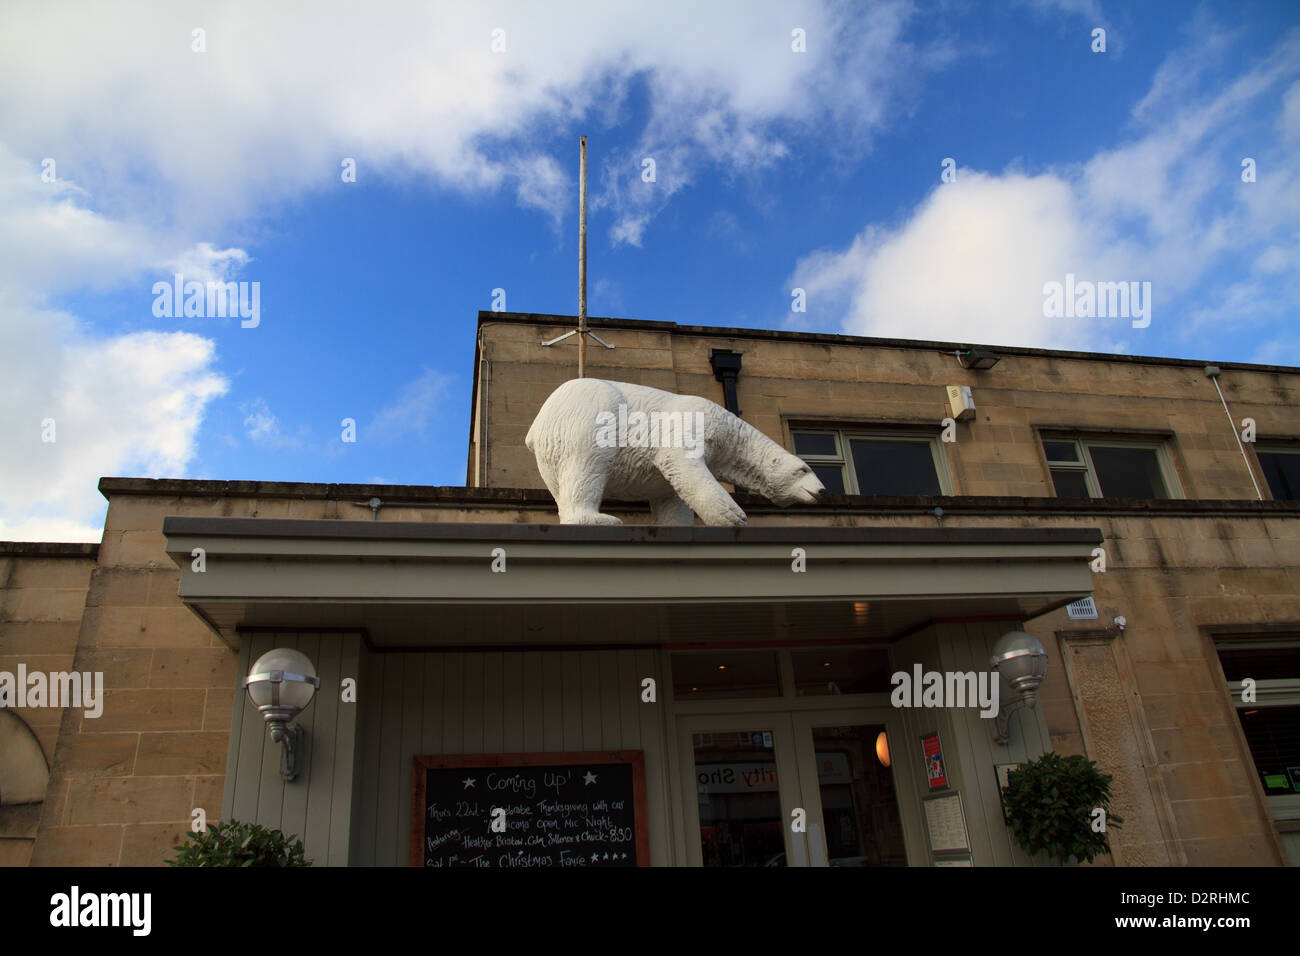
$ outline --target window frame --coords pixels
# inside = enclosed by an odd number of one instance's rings
[[[855,467],[849,467],[852,460],[851,441],[856,440],[883,441],[929,445],[940,496],[951,496],[955,493],[948,468],[948,464],[939,435],[919,429],[882,428],[869,425],[827,426],[823,425],[805,426],[791,421],[788,426],[791,452],[811,467],[840,467],[846,495],[861,495]],[[796,434],[832,435],[836,443],[837,455],[802,455],[794,451]]]
[[[1142,500],[1173,500],[1185,497],[1165,439],[1115,438],[1108,436],[1093,436],[1086,433],[1069,433],[1054,429],[1038,431],[1039,450],[1047,472],[1048,484],[1054,498],[1063,498],[1057,491],[1053,472],[1059,470],[1083,474],[1088,498],[1074,500],[1092,500],[1105,498],[1091,453],[1092,448],[1117,448],[1154,451],[1160,478],[1164,486],[1165,497]],[[1046,447],[1047,443],[1072,443],[1080,453],[1077,462],[1055,462],[1048,458]]]
[[[1258,470],[1258,474],[1262,487],[1268,490],[1270,500],[1300,500],[1300,498],[1293,499],[1277,498],[1269,481],[1260,454],[1286,454],[1300,457],[1300,439],[1276,438],[1268,438],[1251,443],[1254,454],[1254,465]]]
[[[1278,634],[1241,635],[1225,632],[1211,635],[1215,662],[1234,711],[1272,707],[1300,705],[1300,672],[1293,678],[1258,680],[1256,686],[1256,700],[1248,703],[1242,701],[1242,690],[1239,684],[1235,686],[1224,674],[1220,652],[1226,650],[1300,650],[1300,636],[1286,633]],[[1269,807],[1276,828],[1294,829],[1300,819],[1300,793],[1286,794],[1268,794],[1263,788],[1259,770],[1254,761],[1249,739],[1238,715],[1234,713],[1245,759],[1254,773],[1254,777]]]

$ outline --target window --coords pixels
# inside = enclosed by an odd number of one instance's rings
[[[939,495],[951,493],[946,481],[946,471],[942,468],[937,437],[909,434],[872,433],[843,430],[815,430],[795,429],[792,433],[795,454],[806,461],[831,494],[892,495]]]
[[[712,699],[732,697],[771,697],[780,696],[777,655],[771,651],[729,650],[678,653],[674,655],[672,666],[675,697],[678,701],[696,699]]]
[[[1300,793],[1300,642],[1291,636],[1276,638],[1246,635],[1221,637],[1216,640],[1216,647],[1259,778],[1268,796]],[[1242,700],[1245,686],[1253,686],[1252,700]]]
[[[1256,446],[1256,455],[1273,496],[1274,500],[1300,500],[1300,446]]]
[[[1042,443],[1056,495],[1065,498],[1124,498],[1161,499],[1174,497],[1161,445],[1156,443],[1119,442],[1044,436]]]
[[[674,699],[680,704],[698,700],[874,694],[888,695],[893,689],[888,648],[882,645],[831,645],[817,648],[767,649],[715,649],[674,651],[671,657]],[[752,746],[747,738],[734,745],[742,747]]]
[[[792,650],[793,675],[797,696],[814,696],[867,693],[888,693],[894,688],[890,678],[893,672],[887,649],[859,647],[831,647],[817,650]]]
[[[1300,635],[1293,633],[1224,635],[1215,636],[1216,649],[1251,757],[1253,769],[1263,789],[1283,847],[1293,867],[1300,865]]]

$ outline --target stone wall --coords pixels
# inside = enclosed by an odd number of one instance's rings
[[[160,515],[168,505],[127,498],[111,501],[97,563],[92,573],[77,641],[76,668],[104,673],[105,701],[102,716],[94,720],[72,711],[65,714],[32,864],[37,865],[157,865],[185,838],[192,808],[203,807],[212,821],[219,817],[237,656],[177,599],[179,572],[164,553]]]
[[[1005,357],[990,371],[965,370],[943,346],[892,345],[876,340],[676,327],[668,323],[594,322],[593,327],[617,349],[590,348],[587,376],[637,383],[723,402],[722,388],[709,366],[709,349],[731,349],[744,355],[737,391],[742,417],[787,448],[791,421],[910,425],[936,433],[949,413],[946,385],[970,385],[978,411],[975,420],[957,425],[956,442],[944,445],[955,495],[1054,495],[1036,429],[1063,428],[1133,437],[1167,437],[1167,449],[1185,498],[1256,498],[1254,486],[1215,388],[1199,363],[1066,353],[1040,354],[1021,349],[997,349]],[[570,342],[545,349],[540,344],[568,328],[565,318],[482,313],[476,410],[483,401],[482,447],[471,444],[470,483],[474,483],[474,459],[481,457],[481,486],[512,488],[544,488],[523,438],[542,403],[556,387],[576,374],[576,351]],[[1220,382],[1235,419],[1255,418],[1259,439],[1296,437],[1294,424],[1300,412],[1300,370],[1224,364]]]
[[[16,676],[21,663],[30,671],[48,673],[69,671],[73,665],[79,626],[98,546],[91,544],[4,543],[0,543],[0,670]],[[10,708],[1,713],[0,734],[0,866],[22,866],[29,862],[42,808],[39,792],[47,792],[49,765],[53,762],[64,712],[61,708],[46,706]]]

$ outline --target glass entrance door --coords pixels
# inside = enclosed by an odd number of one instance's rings
[[[680,721],[686,830],[699,836],[690,842],[690,864],[718,867],[766,867],[807,864],[806,844],[791,833],[792,812],[801,804],[793,726],[788,714],[775,713],[683,717]]]
[[[682,716],[679,721],[684,806],[690,865],[727,867],[804,866],[907,866],[899,807],[887,758],[886,715],[863,710],[783,711],[766,708],[743,714]],[[802,816],[803,828],[796,832],[791,824]]]
[[[874,723],[869,715],[856,710],[799,713],[793,716],[803,791],[802,798],[808,813],[808,839],[811,866],[907,866],[900,809],[893,781],[885,714],[878,715]]]

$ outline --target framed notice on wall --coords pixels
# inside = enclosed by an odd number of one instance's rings
[[[410,862],[412,866],[496,868],[649,866],[649,852],[643,751],[621,751],[423,756],[414,757]]]
[[[925,797],[923,801],[929,841],[933,853],[970,853],[968,832],[960,793],[950,793]]]

